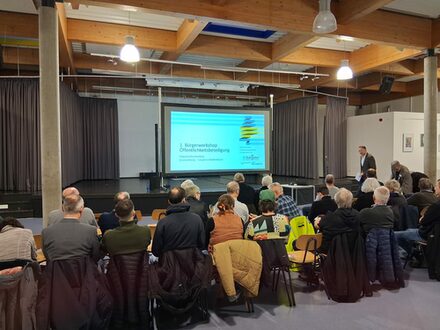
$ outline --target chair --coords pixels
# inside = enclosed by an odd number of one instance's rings
[[[296,306],[290,271],[290,263],[284,242],[284,239],[268,239],[266,240],[257,240],[256,242],[259,244],[262,251],[263,261],[263,268],[261,277],[261,281],[265,286],[271,285],[272,291],[277,292],[280,275],[282,272],[287,297],[289,302],[289,306]]]
[[[322,234],[316,234],[312,235],[304,235],[300,236],[296,242],[296,248],[299,250],[289,253],[289,260],[296,265],[300,267],[304,271],[306,275],[305,279],[308,285],[312,283],[318,284],[319,282],[316,273],[318,269],[318,254],[317,249],[321,246],[322,242]]]
[[[149,246],[147,247],[147,251],[150,252],[151,252],[152,246],[152,244],[154,237],[157,225],[155,224],[148,224],[148,227],[150,231],[151,242]]]
[[[140,328],[149,329],[153,329],[153,320],[150,313],[150,303],[148,295],[149,290],[148,286],[149,280],[149,275],[148,254],[145,251],[127,254],[111,256],[107,269],[107,278],[109,285],[110,292],[114,300],[112,317],[110,324],[112,329]]]
[[[36,247],[37,250],[42,248],[42,238],[41,234],[37,235],[34,235],[34,239]]]
[[[162,219],[162,218],[166,216],[166,209],[154,209],[152,212],[152,220],[154,220],[158,221]]]
[[[140,210],[135,210],[136,217],[138,221],[141,221],[143,219],[142,214]]]

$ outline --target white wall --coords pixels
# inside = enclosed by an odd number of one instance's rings
[[[357,146],[363,144],[367,146],[369,152],[374,155],[377,163],[378,176],[379,180],[384,181],[389,179],[391,172],[390,164],[394,160],[398,160],[404,165],[408,167],[410,171],[423,171],[424,166],[423,162],[424,148],[420,146],[421,135],[424,130],[424,114],[413,112],[387,112],[353,117],[348,118],[347,140],[347,158],[348,176],[355,176],[359,171],[359,156],[357,150]],[[403,152],[403,134],[413,134],[413,152]],[[437,153],[437,161],[438,171],[440,168],[440,159],[438,151]],[[440,134],[440,122],[438,119],[438,131]]]
[[[151,172],[155,171],[155,125],[158,121],[159,116],[158,111],[159,103],[145,100],[135,100],[118,99],[119,144],[120,162],[120,177],[138,177],[140,172]]]
[[[374,114],[362,116],[354,116],[348,118],[347,127],[347,171],[348,176],[354,176],[360,172],[360,157],[358,150],[358,145],[366,145],[369,152],[375,157],[377,168],[377,176],[380,181],[386,181],[390,175],[390,164],[393,159],[393,139],[394,113],[383,113],[381,114]]]

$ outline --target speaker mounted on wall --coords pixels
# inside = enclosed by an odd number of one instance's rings
[[[388,94],[391,92],[393,83],[394,83],[394,77],[390,76],[384,76],[382,79],[381,86],[380,84],[379,92],[382,94]]]

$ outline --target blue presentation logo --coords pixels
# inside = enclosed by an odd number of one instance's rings
[[[250,139],[255,135],[258,134],[258,129],[255,124],[255,120],[250,116],[246,116],[242,125],[240,128],[241,132],[240,140],[242,141],[246,141],[246,145],[250,143]]]

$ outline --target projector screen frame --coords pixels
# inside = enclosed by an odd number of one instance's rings
[[[256,107],[246,106],[242,107],[236,106],[197,105],[174,103],[161,103],[161,131],[160,135],[161,145],[161,154],[162,176],[165,177],[184,177],[190,175],[193,177],[197,177],[213,175],[224,175],[233,174],[237,172],[240,172],[248,174],[254,174],[272,172],[272,154],[273,150],[272,145],[273,130],[272,123],[272,118],[273,114],[271,108],[267,106]],[[176,172],[168,171],[166,164],[167,157],[165,148],[166,129],[166,115],[165,117],[166,107],[187,108],[189,113],[191,109],[196,110],[211,109],[225,111],[252,111],[267,112],[268,114],[267,125],[268,123],[267,133],[264,137],[268,140],[266,144],[267,151],[266,152],[266,160],[267,168],[259,170],[246,170],[236,169],[226,170],[184,171]]]

